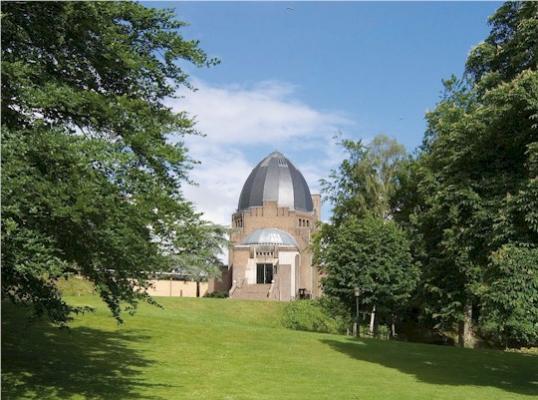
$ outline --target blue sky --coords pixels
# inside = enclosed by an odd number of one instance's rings
[[[368,139],[381,132],[396,138],[411,152],[421,143],[425,128],[424,113],[435,106],[442,89],[441,80],[453,74],[461,75],[468,52],[488,35],[487,19],[501,3],[493,2],[431,2],[395,3],[269,2],[265,3],[243,2],[188,2],[174,3],[150,2],[149,6],[174,8],[179,19],[191,24],[182,31],[185,38],[200,40],[200,45],[208,54],[222,60],[220,65],[207,69],[187,68],[199,90],[171,103],[178,110],[186,110],[197,117],[199,127],[208,137],[187,140],[193,156],[203,162],[191,174],[201,186],[186,189],[186,195],[213,221],[227,224],[237,203],[240,189],[250,170],[261,158],[275,149],[282,151],[303,172],[313,191],[319,190],[318,180],[336,166],[343,156],[331,139],[338,131],[347,137]],[[330,207],[326,205],[323,211],[327,219]]]

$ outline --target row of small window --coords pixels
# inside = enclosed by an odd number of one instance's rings
[[[302,227],[309,227],[310,225],[310,221],[306,219],[299,218],[299,226]]]
[[[249,254],[249,258],[255,258],[259,257],[270,258],[278,258],[278,250],[274,248],[257,248],[253,246],[251,246]]]
[[[274,257],[274,252],[272,251],[256,251],[256,257]]]

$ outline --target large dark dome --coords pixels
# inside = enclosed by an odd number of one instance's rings
[[[254,206],[262,206],[263,202],[272,201],[276,201],[279,207],[289,207],[290,209],[310,212],[313,211],[313,205],[310,190],[301,172],[286,158],[279,152],[275,151],[266,157],[252,170],[245,183],[241,192],[238,207],[239,211],[247,209]]]

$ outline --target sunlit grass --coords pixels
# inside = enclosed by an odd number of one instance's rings
[[[2,361],[3,397],[9,399],[147,399],[405,399],[513,399],[534,398],[538,393],[538,355],[464,349],[368,339],[358,341],[342,336],[284,330],[279,323],[283,304],[272,302],[255,302],[213,299],[160,298],[163,309],[146,305],[142,306],[134,317],[126,316],[124,325],[118,326],[102,303],[94,296],[70,297],[72,303],[94,305],[97,311],[75,319],[70,331],[61,331],[43,322],[29,325],[21,310],[5,304],[3,308]]]

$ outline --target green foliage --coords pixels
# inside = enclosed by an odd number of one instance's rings
[[[180,60],[199,66],[214,64],[198,46],[198,42],[183,39],[178,30],[186,24],[174,19],[174,11],[147,8],[132,2],[81,3],[57,2],[45,3],[6,3],[2,9],[2,122],[9,127],[27,127],[39,118],[53,125],[73,124],[85,132],[119,137],[136,153],[147,158],[148,164],[163,174],[168,173],[163,164],[173,156],[178,162],[184,159],[184,148],[165,145],[163,134],[174,129],[184,131],[192,129],[192,122],[182,114],[173,114],[161,101],[174,94],[174,90],[188,81]]]
[[[410,162],[402,145],[384,135],[378,135],[366,146],[360,141],[344,140],[340,143],[349,155],[337,169],[330,172],[329,179],[322,181],[323,191],[334,207],[330,224],[322,224],[313,239],[314,260],[321,268],[325,275],[322,281],[324,293],[342,303],[347,311],[348,318],[355,313],[354,287],[359,287],[361,291],[361,302],[370,309],[376,307],[379,315],[389,320],[406,306],[414,289],[418,275],[418,270],[411,257],[410,244],[405,232],[398,227],[392,219],[394,209],[399,208],[393,200],[403,187],[400,180],[405,178],[401,172]]]
[[[428,128],[421,153],[415,163],[405,169],[402,189],[398,193],[396,220],[404,226],[413,238],[413,254],[422,266],[421,296],[423,312],[435,321],[438,327],[450,329],[457,323],[477,321],[476,312],[481,310],[485,292],[491,292],[490,270],[492,261],[504,245],[509,244],[530,248],[538,246],[538,200],[536,158],[538,131],[538,74],[537,70],[538,4],[529,2],[503,4],[491,19],[492,29],[488,38],[471,53],[467,62],[467,74],[463,80],[452,78],[445,82],[446,92],[436,108],[427,114]],[[517,285],[510,285],[503,289],[508,297],[517,298]],[[488,332],[495,331],[492,323],[501,319],[488,317]],[[465,312],[466,308],[475,312],[473,319]],[[513,308],[514,318],[519,319],[522,315]],[[522,343],[515,336],[514,343]]]
[[[229,297],[229,293],[226,291],[214,291],[216,292],[209,293],[204,296],[207,298],[227,298]]]
[[[281,320],[283,326],[290,329],[327,333],[343,333],[349,325],[345,319],[338,315],[332,314],[323,301],[317,300],[299,300],[290,302],[285,306]]]
[[[170,251],[174,268],[177,268],[183,273],[190,276],[195,280],[205,280],[209,277],[217,276],[221,270],[222,263],[219,258],[223,248],[227,247],[227,241],[226,236],[227,232],[226,228],[203,221],[194,220],[193,223],[187,224],[177,229],[175,238]],[[177,249],[177,243],[182,243],[182,249]]]
[[[481,327],[483,332],[497,343],[506,347],[534,346],[538,344],[538,249],[532,249],[507,245],[493,253],[485,279],[485,289],[482,297],[481,320]]]
[[[376,337],[381,339],[385,339],[385,340],[389,339],[390,335],[390,330],[389,326],[385,325],[379,325],[377,328]]]
[[[367,215],[360,219],[350,217],[344,222],[338,225],[323,225],[316,235],[314,250],[315,260],[321,267],[325,275],[322,282],[325,293],[342,301],[350,311],[354,309],[354,287],[359,287],[361,291],[361,303],[371,306],[376,305],[379,312],[387,317],[401,310],[409,300],[418,278],[418,270],[411,257],[409,241],[404,231],[391,220],[383,220],[378,217]]]
[[[329,179],[321,181],[323,192],[333,205],[333,220],[338,223],[349,215],[361,216],[365,214],[372,214],[385,218],[390,214],[390,199],[398,186],[397,173],[399,166],[406,158],[405,148],[395,140],[383,135],[378,135],[366,146],[360,141],[342,140],[340,144],[348,154],[347,158],[342,162],[338,169],[331,171]]]
[[[533,2],[514,2],[510,1],[502,5],[490,19],[492,30],[486,40],[474,48],[469,57],[466,64],[467,70],[475,81],[483,81],[488,87],[496,85],[500,81],[510,81],[523,71],[531,69],[535,70],[538,63],[538,40],[536,32],[538,32],[538,6]]]
[[[55,322],[66,323],[72,312],[85,310],[65,304],[57,287],[57,280],[79,274],[90,281],[119,321],[124,301],[130,311],[141,300],[152,301],[144,292],[149,276],[156,271],[170,270],[188,258],[189,265],[212,272],[217,244],[222,243],[223,229],[204,222],[182,195],[181,188],[193,163],[181,141],[173,145],[171,138],[195,133],[192,120],[186,114],[173,112],[164,103],[180,85],[190,86],[183,68],[185,62],[200,66],[213,65],[195,41],[184,40],[178,31],[185,24],[175,20],[172,11],[153,10],[131,2],[13,2],[2,5],[2,296],[18,303],[31,304],[37,314],[46,314]]]

